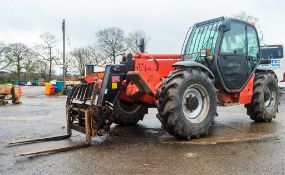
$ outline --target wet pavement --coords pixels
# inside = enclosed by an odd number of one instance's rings
[[[65,134],[65,97],[48,97],[43,95],[44,87],[23,87],[23,104],[0,106],[0,174],[124,174],[285,174],[285,121],[284,117],[285,111],[285,95],[281,96],[278,117],[270,123],[254,123],[249,119],[243,106],[218,107],[219,116],[215,118],[214,124],[210,131],[208,136],[188,141],[176,140],[161,129],[159,121],[155,118],[156,110],[151,109],[145,119],[136,126],[132,127],[121,127],[113,125],[112,129],[116,134],[101,137],[93,138],[92,147],[61,153],[28,157],[14,157],[17,153],[21,153],[26,151],[43,149],[52,147],[73,145],[84,142],[84,135],[75,132],[71,139],[17,146],[7,147],[7,142],[12,140],[42,137]]]

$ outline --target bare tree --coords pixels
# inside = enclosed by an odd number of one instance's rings
[[[12,69],[16,69],[17,79],[17,80],[19,83],[21,79],[20,76],[21,72],[24,67],[23,66],[23,62],[26,61],[27,58],[29,58],[33,57],[34,52],[29,48],[25,45],[21,43],[12,43],[14,44],[10,44],[6,47],[5,48],[4,53],[5,51],[5,59],[6,65],[10,67]]]
[[[127,48],[133,52],[137,52],[139,49],[139,47],[141,39],[144,39],[145,45],[146,46],[147,46],[149,39],[145,32],[141,30],[135,30],[137,31],[130,32],[126,38],[126,40]]]
[[[71,72],[74,68],[74,59],[71,54],[66,54],[65,60],[65,64],[64,69],[65,76],[67,76],[68,72]]]
[[[35,72],[39,74],[40,78],[41,78],[45,79],[43,80],[46,81],[48,73],[49,73],[49,67],[46,61],[42,60],[38,60],[35,64],[35,68],[34,66]]]
[[[121,55],[126,51],[126,47],[124,35],[124,31],[122,29],[115,27],[110,27],[99,31],[99,32],[96,33],[97,41],[100,50],[100,54],[101,52],[103,56],[109,59],[115,64],[116,62],[116,58]]]
[[[102,55],[99,51],[99,49],[94,46],[90,45],[89,45],[86,47],[89,53],[90,57],[90,63],[95,65],[98,66],[103,66],[107,64],[111,64],[112,62],[112,60],[108,59]]]
[[[73,57],[75,58],[75,62],[73,62],[77,65],[74,65],[78,68],[77,69],[80,74],[80,75],[84,75],[85,67],[86,64],[90,64],[90,56],[88,50],[84,47],[81,48],[76,48],[71,52],[70,52]]]
[[[55,48],[58,42],[55,36],[55,35],[52,34],[47,32],[48,33],[45,33],[40,36],[43,42],[43,44],[41,46],[43,50],[43,53],[39,55],[47,61],[49,62],[49,80],[51,80],[52,73],[52,69],[53,61],[56,61],[57,57],[55,55]]]
[[[4,55],[5,49],[5,44],[1,42],[0,43],[0,69],[3,69],[7,66],[4,65],[5,61],[5,53]]]
[[[264,42],[264,37],[263,32],[258,24],[259,19],[258,18],[248,14],[245,12],[241,12],[235,15],[233,15],[233,17],[247,22],[255,25],[258,32],[259,38],[259,39],[261,43]]]
[[[74,65],[79,73],[82,75],[84,75],[85,69],[85,65],[90,64],[92,64],[98,66],[102,66],[108,63],[110,63],[110,61],[105,58],[98,53],[96,48],[93,46],[89,45],[89,46],[78,48],[76,48],[72,51],[70,53],[74,59],[73,61]]]
[[[65,65],[64,70],[65,68],[64,72],[66,77],[68,73],[68,72],[72,72],[72,70],[76,69],[77,66],[76,65],[77,63],[75,62],[77,62],[75,58],[72,56],[70,52],[66,54],[65,59]],[[57,61],[57,65],[60,65],[60,68],[63,69],[63,60],[61,59],[58,63]],[[59,57],[62,57],[62,53],[61,56]]]
[[[35,71],[35,67],[37,62],[36,57],[37,59],[36,55],[38,55],[33,51],[32,50],[30,55],[29,53],[26,58],[25,58],[21,64],[22,64],[24,72],[24,78],[25,82],[27,80],[27,76],[28,76],[34,73]]]

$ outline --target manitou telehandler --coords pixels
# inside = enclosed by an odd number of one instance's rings
[[[255,26],[246,22],[235,19],[222,17],[195,24],[183,45],[183,54],[156,54],[144,53],[144,45],[141,44],[139,53],[124,55],[120,64],[106,66],[103,79],[93,78],[86,78],[83,83],[74,87],[68,95],[66,105],[67,127],[67,135],[34,140],[15,142],[10,144],[15,144],[38,141],[63,139],[71,136],[71,131],[75,130],[86,134],[86,143],[82,145],[24,153],[19,155],[26,155],[64,151],[91,145],[91,136],[101,136],[109,131],[111,124],[132,125],[143,119],[149,108],[158,108],[157,117],[166,131],[175,137],[184,139],[199,138],[207,133],[217,113],[217,105],[238,104],[244,104],[251,119],[257,122],[269,122],[275,117],[278,110],[278,91],[277,78],[273,71],[256,68],[261,64],[268,64],[268,60],[261,60],[259,40]]]

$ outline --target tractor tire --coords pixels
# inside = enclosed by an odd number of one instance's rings
[[[250,117],[250,118],[256,122],[271,122],[273,117],[274,119],[278,110],[279,99],[278,96],[278,81],[274,74],[269,72],[260,72],[255,76],[253,88],[253,93],[252,102],[249,104],[244,105],[247,109],[247,113]]]
[[[192,68],[189,70],[177,70],[172,73],[165,81],[161,90],[159,93],[159,97],[158,112],[157,117],[161,122],[163,127],[169,134],[181,139],[185,139],[198,138],[203,135],[207,134],[209,129],[212,124],[214,117],[217,113],[216,111],[217,107],[217,101],[215,89],[214,85],[212,80],[208,77],[207,72],[204,72],[198,68]]]
[[[113,113],[114,123],[117,124],[124,126],[131,126],[136,124],[140,121],[138,120],[143,120],[145,114],[147,113],[148,109],[147,107],[143,105],[133,104],[118,99],[116,103],[114,105],[114,109]]]

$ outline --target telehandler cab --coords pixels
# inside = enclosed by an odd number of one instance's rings
[[[149,108],[158,108],[157,117],[166,131],[175,137],[185,139],[198,138],[208,133],[214,118],[217,114],[217,105],[238,104],[244,104],[251,119],[257,122],[269,122],[275,117],[278,110],[278,88],[276,75],[272,71],[257,68],[259,64],[267,64],[267,60],[261,60],[259,40],[255,26],[246,22],[235,19],[221,17],[195,24],[192,29],[183,46],[183,54],[156,54],[144,53],[144,46],[143,42],[138,53],[124,55],[120,64],[106,65],[104,79],[92,78],[86,78],[83,83],[74,87],[68,95],[66,105],[67,135],[28,141],[14,142],[10,144],[26,143],[67,138],[71,136],[71,131],[75,130],[86,134],[86,143],[80,146],[76,146],[24,153],[19,155],[26,155],[64,151],[91,145],[91,136],[100,136],[109,131],[112,123],[123,125],[133,125],[143,119]]]

